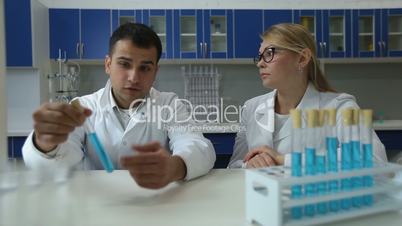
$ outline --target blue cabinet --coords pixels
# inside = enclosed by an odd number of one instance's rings
[[[104,59],[108,53],[109,45],[109,40],[111,33],[111,27],[110,10],[102,10],[86,9],[82,9],[81,12],[81,58],[86,59]]]
[[[385,57],[389,56],[394,57],[398,57],[402,56],[402,9],[372,9],[368,10],[353,10],[353,53],[354,57]]]
[[[157,34],[161,40],[162,44],[162,53],[161,58],[169,59],[173,58],[173,10],[143,10],[143,20],[142,22],[152,28]]]
[[[254,58],[258,53],[261,41],[260,35],[261,35],[264,29],[263,26],[263,10],[234,10],[234,25],[235,29],[234,34],[234,58]]]
[[[32,62],[32,41],[31,18],[31,9],[30,0],[21,0],[17,1],[13,0],[4,0],[5,28],[6,54],[6,66],[14,66],[31,67],[33,63]]]
[[[57,59],[59,53],[59,49],[66,52],[67,58],[72,59],[80,58],[79,50],[80,46],[80,13],[79,9],[49,9],[49,24],[50,46],[50,58]]]
[[[294,15],[294,23],[299,23],[306,27],[311,33],[316,41],[317,55],[320,58],[352,57],[351,38],[352,37],[351,28],[352,24],[351,19],[352,19],[350,10],[294,10],[293,17]]]
[[[142,23],[143,23],[143,11],[141,10],[112,10],[112,14],[111,12],[112,18],[112,32],[119,26],[127,22]]]
[[[67,59],[103,59],[108,51],[108,42],[111,32],[111,15],[110,10],[103,10],[85,9],[81,10],[77,9],[49,9],[50,49],[50,58],[58,58],[59,49],[66,52]]]
[[[319,43],[319,48],[321,51],[321,57],[341,58],[348,57],[352,57],[352,49],[351,45],[352,41],[352,32],[351,28],[352,24],[351,17],[351,10],[322,10],[322,43]]]
[[[281,23],[292,23],[293,21],[293,16],[292,18],[293,13],[292,10],[264,10],[264,14],[263,19],[264,17],[263,32],[264,32],[267,30],[273,25]]]
[[[216,161],[214,167],[215,168],[226,168],[229,162],[232,155],[235,139],[236,133],[205,133],[204,136],[208,139],[210,140],[214,147],[216,154]]]
[[[11,158],[22,158],[22,147],[27,137],[25,136],[17,136],[13,137],[8,137],[8,157]]]
[[[174,58],[233,58],[233,10],[174,10],[173,15],[174,45]]]

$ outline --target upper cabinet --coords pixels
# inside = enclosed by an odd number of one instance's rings
[[[50,58],[55,58],[59,57],[59,49],[66,54],[67,58],[72,59],[104,59],[108,52],[108,42],[111,32],[111,10],[83,9],[49,9],[50,49]]]
[[[260,36],[264,30],[263,25],[263,10],[234,10],[234,24],[235,30],[234,34],[235,58],[251,58],[255,57],[258,53],[259,47],[262,40],[261,40]]]
[[[33,67],[32,50],[32,40],[31,17],[31,5],[30,0],[21,0],[17,1],[13,0],[4,0],[5,18],[5,30],[6,52],[6,66],[19,67]]]
[[[161,41],[162,45],[162,52],[161,59],[169,59],[173,58],[173,10],[143,10],[143,23],[147,25],[152,28],[159,37]]]
[[[402,9],[378,9],[374,10],[353,10],[353,53],[354,57],[375,57],[398,56],[402,56]]]
[[[163,50],[161,58],[168,59],[212,59],[252,58],[257,54],[261,41],[260,35],[272,25],[280,23],[300,23],[310,31],[316,42],[318,58],[378,57],[387,57],[402,56],[402,9],[340,10],[263,10],[255,9],[245,10],[241,9],[229,10],[198,9],[174,10],[163,9],[159,10],[106,10],[84,9],[49,9],[50,29],[50,58],[58,58],[59,49],[66,52],[68,58],[77,59],[103,59],[108,52],[108,41],[111,34],[119,25],[129,22],[143,23],[151,27],[161,39]],[[7,40],[14,40],[8,36],[31,37],[26,35],[13,35],[19,32],[30,32],[29,28],[23,29],[16,29],[7,22],[8,29],[15,29],[14,33],[7,31]],[[23,57],[29,60],[33,57],[23,56],[30,47],[17,45],[21,50],[9,53],[15,58]],[[10,8],[11,0],[7,0],[6,8]],[[15,42],[15,43],[29,45],[31,42]],[[16,17],[15,23],[24,17]],[[22,53],[21,57],[15,52]]]
[[[174,34],[174,58],[233,58],[233,10],[174,10],[173,28]]]

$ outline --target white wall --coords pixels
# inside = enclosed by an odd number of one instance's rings
[[[45,5],[51,8],[95,8],[118,9],[130,8],[153,9],[188,9],[210,8],[249,9],[290,9],[294,8],[303,9],[318,9],[316,8],[324,9],[329,8],[333,9],[344,8],[400,8],[402,5],[402,0],[320,0],[200,0],[196,1],[192,0],[170,0],[166,1],[160,0],[149,0],[145,1],[141,0],[39,0]]]
[[[7,158],[7,144],[6,133],[7,135],[6,127],[6,121],[7,123],[6,116],[6,100],[5,95],[6,97],[5,84],[6,80],[5,67],[5,38],[4,15],[3,16],[4,9],[3,0],[0,0],[0,163],[1,165],[2,160]]]

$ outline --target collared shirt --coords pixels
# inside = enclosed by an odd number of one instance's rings
[[[177,126],[191,123],[191,120],[179,123],[175,121],[166,121],[160,120],[168,118],[169,114],[174,114],[178,122],[189,117],[189,113],[184,105],[176,101],[178,98],[174,93],[160,92],[152,88],[149,93],[149,99],[143,105],[139,105],[133,112],[131,118],[126,125],[125,121],[121,122],[118,115],[115,112],[116,103],[112,97],[110,80],[105,87],[92,94],[84,96],[78,98],[81,104],[92,110],[92,115],[88,118],[86,122],[91,124],[112,160],[115,168],[119,169],[120,165],[119,160],[121,156],[133,154],[132,145],[137,144],[141,145],[153,141],[159,141],[161,145],[173,154],[181,157],[185,163],[187,168],[187,174],[185,179],[190,179],[205,174],[212,168],[216,158],[212,144],[208,139],[204,138],[201,133],[189,131],[166,129],[174,125]],[[27,139],[22,149],[24,161],[26,165],[32,168],[47,167],[58,167],[62,166],[73,167],[78,167],[87,166],[91,169],[104,169],[87,137],[83,127],[78,127],[69,135],[68,139],[65,143],[58,145],[52,156],[47,155],[37,150],[32,141],[32,132]],[[173,107],[173,112],[159,110],[164,107]]]

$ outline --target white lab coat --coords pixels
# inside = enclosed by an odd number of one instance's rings
[[[244,130],[238,133],[235,140],[234,151],[229,164],[230,168],[244,167],[243,159],[249,150],[265,145],[272,148],[280,153],[285,155],[285,165],[290,166],[291,140],[291,135],[292,125],[290,117],[286,122],[274,138],[273,133],[275,130],[275,104],[276,90],[271,92],[251,99],[246,101],[242,112],[241,123]],[[341,109],[348,108],[359,108],[354,97],[348,94],[342,93],[320,92],[315,89],[314,85],[310,83],[301,101],[296,109],[314,109],[333,108],[337,109],[337,132],[339,138],[341,133]],[[373,147],[374,159],[378,161],[387,161],[385,148],[373,130]],[[302,121],[302,128],[306,127],[307,120],[305,114],[303,114]]]
[[[210,141],[203,137],[202,133],[179,130],[169,130],[159,129],[169,126],[180,125],[174,123],[163,123],[161,128],[154,120],[148,120],[155,110],[157,106],[174,106],[177,97],[174,93],[160,92],[152,88],[149,95],[152,101],[152,105],[143,104],[137,111],[131,119],[126,129],[123,128],[113,109],[110,98],[110,94],[111,86],[109,81],[104,88],[92,94],[78,98],[82,105],[92,110],[92,114],[87,120],[94,128],[99,138],[105,149],[109,154],[116,168],[120,168],[119,159],[121,156],[133,153],[130,147],[134,144],[143,144],[152,141],[157,141],[174,155],[180,156],[185,162],[187,169],[186,180],[194,178],[205,174],[213,167],[216,157],[214,149]],[[26,165],[32,168],[45,167],[83,167],[91,169],[103,169],[101,164],[85,133],[83,127],[78,127],[69,136],[67,141],[56,148],[56,150],[49,154],[44,154],[36,149],[32,141],[32,132],[27,139],[22,149],[23,157]],[[189,114],[184,105],[179,102],[175,110],[178,119],[184,119],[188,118]],[[162,111],[162,115],[166,120],[170,111]],[[139,122],[133,118],[140,119],[147,122]],[[186,123],[179,124],[185,127]]]

